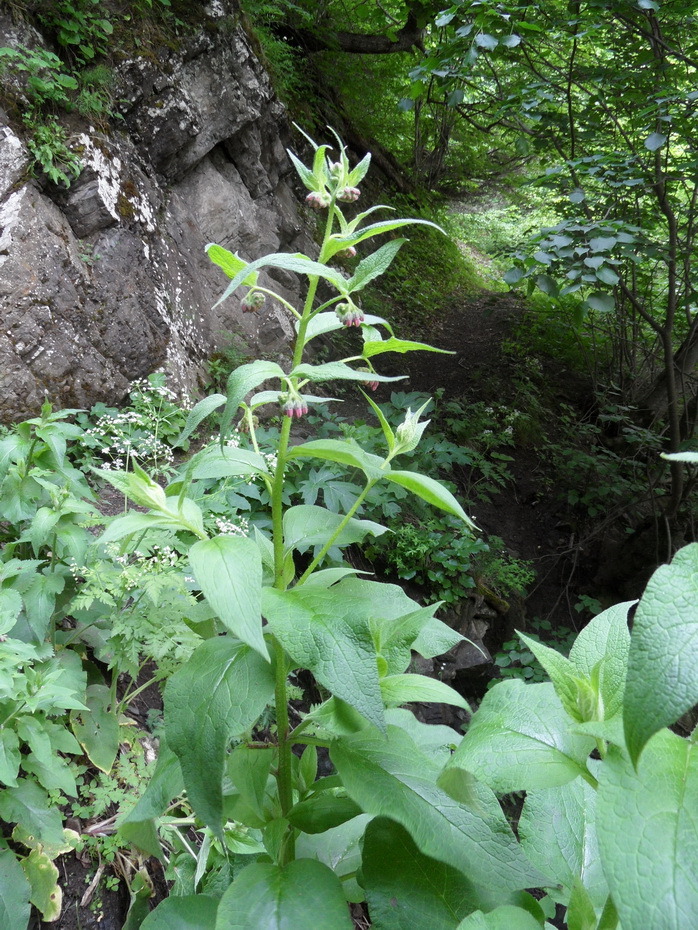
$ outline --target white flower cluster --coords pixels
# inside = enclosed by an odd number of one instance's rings
[[[241,517],[233,519],[216,518],[215,523],[221,535],[229,535],[247,537],[249,532],[249,522]]]

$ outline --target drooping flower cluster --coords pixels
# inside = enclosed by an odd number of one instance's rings
[[[335,308],[335,312],[339,320],[345,327],[360,326],[364,319],[364,314],[362,310],[351,301],[336,304]]]
[[[308,407],[306,402],[302,396],[296,393],[287,392],[279,395],[279,400],[282,414],[290,418],[300,418],[308,413]]]

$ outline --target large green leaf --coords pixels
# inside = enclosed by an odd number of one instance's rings
[[[198,815],[215,830],[220,831],[223,815],[223,801],[222,786],[225,752],[229,739],[248,730],[271,699],[274,692],[274,678],[271,666],[249,647],[228,637],[216,637],[200,645],[188,662],[169,679],[165,691],[165,721],[167,741],[178,757],[189,798]]]
[[[636,762],[645,744],[652,734],[676,721],[684,713],[698,703],[698,629],[698,544],[694,543],[680,550],[669,565],[660,566],[651,578],[636,611],[631,641],[623,711],[626,741],[632,759]]]
[[[256,260],[248,264],[236,274],[221,297],[214,305],[215,308],[226,299],[240,286],[245,282],[252,273],[266,267],[277,268],[305,275],[322,277],[343,292],[346,285],[346,280],[340,272],[310,259],[305,256],[285,253],[273,253]]]
[[[30,901],[41,913],[44,921],[53,922],[59,918],[62,905],[62,890],[58,883],[59,873],[57,868],[46,853],[42,849],[35,848],[21,863],[22,869],[30,885],[31,890]]]
[[[193,544],[189,552],[189,558],[195,578],[201,590],[227,629],[258,652],[265,659],[270,658],[262,632],[261,601],[262,579],[262,561],[258,545],[250,538],[226,535],[222,535]]]
[[[110,708],[111,692],[107,686],[95,684],[88,687],[85,698],[86,711],[71,711],[70,720],[72,730],[92,763],[103,772],[110,772],[119,748],[119,724],[114,709]]]
[[[348,901],[359,902],[364,900],[364,893],[357,883],[355,876],[360,867],[362,858],[360,845],[366,826],[372,820],[369,815],[362,814],[320,834],[310,835],[302,832],[296,842],[296,854],[298,858],[318,859],[332,869],[342,883],[344,894]]]
[[[15,730],[8,727],[0,730],[0,784],[16,787],[20,761],[19,740]]]
[[[381,467],[383,460],[378,456],[366,452],[353,440],[343,440],[324,439],[320,440],[314,440],[294,446],[290,449],[287,458],[315,458],[327,461],[331,461],[362,470],[370,478],[375,478],[382,475]]]
[[[438,508],[461,519],[470,529],[477,530],[476,524],[465,514],[463,509],[451,492],[439,482],[425,475],[409,471],[394,471],[386,472],[386,479],[401,486]]]
[[[541,925],[532,914],[522,908],[511,905],[503,905],[487,913],[480,911],[475,912],[464,919],[455,930],[541,930]]]
[[[179,446],[183,444],[194,431],[201,422],[209,416],[217,409],[225,404],[227,399],[223,394],[214,393],[206,397],[200,401],[190,410],[184,427],[182,431],[172,444],[175,446]]]
[[[202,479],[219,478],[231,476],[247,476],[263,474],[268,474],[268,467],[263,457],[254,451],[225,446],[221,448],[219,445],[202,450],[194,457],[189,470],[193,479]]]
[[[563,886],[569,895],[576,880],[580,879],[597,908],[602,908],[608,895],[608,887],[600,863],[596,826],[596,791],[582,779],[576,779],[566,785],[528,792],[519,821],[519,835],[523,849],[531,862],[543,872],[551,876],[555,883]]]
[[[333,513],[320,506],[310,505],[297,505],[286,509],[283,518],[284,542],[287,549],[292,549],[301,546],[305,549],[327,543],[344,519],[343,515]],[[334,543],[338,546],[345,546],[360,542],[369,534],[380,537],[387,529],[374,521],[351,518],[341,531]]]
[[[215,898],[205,895],[188,895],[186,896],[171,896],[162,901],[155,910],[148,915],[141,925],[141,930],[215,930],[218,902]]]
[[[352,706],[367,719],[380,728],[384,728],[383,703],[379,682],[375,649],[367,618],[352,610],[352,603],[343,597],[344,581],[328,589],[321,589],[300,587],[284,592],[266,588],[263,594],[263,610],[272,630],[295,663],[310,670],[321,685]]]
[[[373,930],[455,930],[460,920],[482,904],[475,886],[462,872],[451,866],[428,857],[421,853],[406,830],[396,822],[378,816],[368,824],[364,838],[361,877],[367,895]]]
[[[30,892],[30,886],[14,853],[8,849],[2,848],[0,852],[0,926],[5,930],[27,930],[31,909],[29,898]]]
[[[473,784],[474,804],[469,806],[459,804],[436,785],[442,767],[421,751],[404,730],[390,724],[386,736],[371,728],[337,739],[330,748],[331,757],[349,794],[367,813],[388,817],[404,826],[421,852],[462,872],[477,886],[494,888],[493,894],[504,902],[512,891],[545,884],[546,878],[527,862],[505,818],[494,793],[482,783]]]
[[[394,707],[411,702],[424,702],[445,703],[471,711],[467,701],[456,691],[444,682],[431,677],[415,674],[397,674],[384,677],[380,680],[381,692],[386,705]]]
[[[580,775],[587,775],[586,760],[596,744],[592,738],[573,732],[573,722],[566,713],[551,683],[526,684],[517,678],[499,683],[486,694],[452,760],[452,765],[465,769],[484,781],[496,791],[505,792],[552,787],[564,784]]]
[[[370,358],[380,354],[391,352],[403,354],[413,351],[424,351],[435,352],[445,354],[453,354],[448,351],[422,343],[406,340],[402,340],[392,337],[388,339],[377,341],[365,341],[362,353],[365,358]]]
[[[585,676],[591,678],[596,667],[600,664],[600,689],[603,702],[604,718],[609,719],[622,709],[630,644],[630,635],[628,627],[628,612],[635,602],[630,601],[615,605],[595,617],[580,633],[571,649],[569,657],[574,666]]]
[[[352,930],[353,925],[339,879],[325,864],[313,859],[297,859],[285,867],[269,863],[255,863],[244,869],[224,894],[219,904],[216,930],[297,930],[311,927],[315,930]]]
[[[0,818],[10,823],[18,823],[31,832],[34,838],[47,844],[55,844],[60,845],[64,842],[63,825],[60,811],[54,807],[50,807],[47,793],[34,782],[26,779],[19,779],[17,786],[4,788],[0,793]]]
[[[698,746],[664,729],[647,744],[636,772],[629,757],[615,747],[610,750],[600,772],[596,824],[602,863],[623,930],[647,930],[652,927],[679,930],[694,926],[698,912],[698,829],[695,821],[698,808]]]
[[[402,380],[408,376],[403,375],[397,376],[380,375],[374,372],[361,371],[341,362],[329,362],[313,365],[306,363],[300,364],[294,368],[291,374],[299,378],[306,378],[312,381],[320,382],[330,380],[350,380],[364,382],[379,382],[384,383]]]

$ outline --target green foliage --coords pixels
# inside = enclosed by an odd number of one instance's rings
[[[27,146],[34,159],[34,165],[38,168],[55,184],[63,184],[66,188],[79,175],[82,168],[82,164],[79,158],[67,145],[67,134],[65,128],[54,118],[49,118],[41,122],[28,121],[26,125],[31,134],[27,141]]]
[[[521,638],[517,638],[504,642],[494,657],[494,663],[498,669],[500,679],[518,678],[532,682],[541,682],[546,680],[545,670],[531,650]],[[574,631],[566,628],[554,629],[549,620],[534,619],[531,623],[527,638],[539,644],[544,639],[547,644],[553,644],[562,654],[568,654],[575,637]],[[488,688],[494,687],[497,683],[496,679],[488,683]]]
[[[59,45],[69,51],[75,61],[82,64],[92,61],[96,56],[105,54],[114,31],[113,25],[106,15],[101,0],[55,0],[49,5],[43,5],[38,13],[38,20],[53,33]]]

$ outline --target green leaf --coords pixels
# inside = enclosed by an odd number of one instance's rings
[[[119,749],[119,725],[114,709],[110,707],[111,696],[110,689],[104,685],[95,684],[88,687],[85,698],[86,711],[72,711],[70,716],[71,728],[92,763],[103,772],[110,772]]]
[[[475,36],[475,43],[480,47],[489,50],[495,49],[499,43],[497,38],[489,34],[481,33]]]
[[[585,302],[590,308],[602,313],[610,312],[614,310],[615,306],[615,301],[612,295],[599,292],[595,292],[587,297]]]
[[[582,779],[576,779],[562,786],[528,792],[519,821],[519,836],[524,852],[532,863],[570,893],[576,880],[580,879],[598,908],[603,907],[608,893],[608,886],[600,863],[596,824],[596,790]]]
[[[206,397],[195,405],[188,414],[184,428],[173,442],[174,447],[181,446],[194,431],[202,421],[212,414],[217,409],[225,404],[227,399],[224,394],[215,393]]]
[[[162,901],[145,919],[141,925],[140,930],[216,930],[216,919],[218,907],[218,899],[205,895],[187,895],[185,896],[171,896]]]
[[[0,783],[9,786],[16,786],[20,762],[19,741],[16,730],[8,728],[3,728],[0,732]]]
[[[471,772],[498,791],[505,792],[558,786],[587,773],[586,761],[595,745],[594,739],[573,733],[572,723],[550,683],[526,684],[517,678],[499,682],[485,696],[452,760],[452,764]]]
[[[656,151],[664,145],[667,141],[667,136],[663,134],[655,132],[652,132],[647,138],[644,143],[644,145],[648,150],[653,152]]]
[[[261,611],[262,563],[259,547],[249,538],[226,535],[221,535],[208,540],[196,542],[189,551],[189,558],[197,584],[227,629],[258,652],[265,660],[270,658],[263,636]]]
[[[520,282],[524,276],[523,270],[517,267],[513,267],[506,272],[503,276],[503,281],[511,286],[514,286]]]
[[[165,689],[165,728],[168,743],[179,759],[185,784],[190,800],[198,815],[217,832],[221,830],[223,811],[222,783],[226,748],[231,737],[242,734],[252,726],[274,694],[274,678],[272,666],[247,646],[228,637],[215,637],[199,646],[187,663],[170,678]]]
[[[378,456],[364,451],[355,440],[343,440],[324,439],[320,440],[314,440],[291,447],[287,456],[288,459],[301,458],[314,458],[331,461],[360,469],[370,478],[376,477],[381,474],[381,467],[383,460]]]
[[[435,479],[417,472],[392,470],[385,475],[387,480],[399,485],[436,507],[460,519],[472,530],[477,530],[475,523],[466,515],[463,509],[451,492]]]
[[[631,758],[636,763],[645,744],[652,734],[675,721],[698,702],[698,677],[695,673],[698,663],[698,545],[694,543],[679,550],[670,565],[661,566],[650,579],[636,611],[630,646],[623,712],[626,739]]]
[[[569,930],[596,930],[597,924],[596,911],[588,892],[580,880],[576,879],[574,883],[567,910],[566,919]]]
[[[583,202],[585,199],[585,192],[581,189],[576,189],[570,193],[569,198],[570,202],[577,204]]]
[[[380,682],[381,692],[386,706],[398,706],[412,702],[426,702],[443,703],[463,708],[470,713],[470,708],[467,701],[451,687],[436,679],[421,675],[413,674],[397,674],[382,678]]]
[[[27,623],[38,641],[44,641],[56,604],[56,596],[63,591],[65,584],[65,578],[57,573],[49,572],[45,574],[37,574],[23,593]]]
[[[226,389],[226,403],[221,419],[221,434],[225,435],[228,431],[231,423],[237,412],[238,408],[248,393],[267,380],[274,379],[280,379],[284,377],[283,369],[275,362],[263,360],[256,361],[240,366],[233,371],[228,378]]]
[[[0,591],[0,635],[6,634],[14,627],[22,607],[22,598],[18,591],[11,588],[2,588]]]
[[[219,300],[214,304],[214,308],[218,306],[241,286],[251,273],[263,268],[278,268],[310,276],[317,276],[325,279],[342,293],[346,285],[346,280],[339,271],[329,268],[325,265],[311,260],[305,256],[285,253],[273,253],[265,256],[250,263],[234,277]]]
[[[349,380],[365,382],[376,381],[382,383],[392,382],[402,380],[408,376],[386,376],[371,372],[357,370],[342,362],[330,362],[316,365],[302,364],[295,367],[290,374],[299,378],[306,378],[312,381],[319,382],[330,380]]]
[[[48,795],[35,782],[25,779],[19,779],[17,786],[4,788],[0,793],[0,817],[7,822],[22,824],[34,837],[48,844],[62,844],[64,840],[62,819],[59,809],[48,806]]]
[[[467,917],[457,926],[456,930],[541,930],[541,925],[532,914],[521,908],[510,905],[503,905],[487,913],[477,911]]]
[[[388,268],[402,246],[407,240],[403,238],[397,238],[385,244],[362,260],[357,267],[353,275],[344,285],[345,293],[350,294],[363,289],[368,283],[383,274]]]
[[[368,824],[364,838],[361,877],[365,889],[373,926],[385,930],[454,930],[460,920],[479,906],[484,906],[477,889],[465,875],[454,867],[428,857],[421,853],[406,830],[398,824],[383,817],[377,817]]]
[[[267,783],[274,754],[274,747],[270,746],[263,748],[251,748],[243,743],[235,748],[229,756],[227,770],[230,778],[243,800],[262,820],[266,819],[265,804]]]
[[[345,796],[338,796],[327,791],[322,791],[296,804],[288,813],[288,820],[295,828],[307,834],[319,834],[336,827],[362,814],[362,810],[352,799]]]
[[[613,269],[608,266],[602,266],[596,273],[597,279],[603,283],[610,285],[617,285],[620,279],[618,274]]]
[[[187,471],[196,480],[234,476],[245,476],[269,474],[268,467],[263,457],[254,451],[237,448],[215,446],[207,448],[193,456]]]
[[[331,241],[331,247],[327,252],[333,254],[350,246],[354,246],[364,240],[386,232],[409,225],[422,225],[432,227],[443,234],[447,235],[441,227],[430,221],[418,219],[396,219],[378,222],[365,227],[345,236],[335,236]]]
[[[254,863],[240,872],[223,896],[219,905],[216,930],[288,930],[312,926],[316,930],[352,930],[353,925],[339,879],[325,864],[313,859],[298,859],[283,867],[270,863]]]
[[[31,908],[29,899],[30,891],[30,886],[13,852],[3,847],[0,851],[0,926],[5,930],[27,930],[29,923]]]
[[[365,899],[363,889],[358,886],[355,876],[361,865],[362,857],[360,845],[367,823],[371,820],[370,816],[362,814],[320,834],[301,834],[296,841],[296,854],[299,859],[316,859],[326,864],[341,881],[346,900],[359,903]]]
[[[134,807],[124,815],[120,816],[117,822],[119,836],[157,858],[163,858],[156,830],[154,835],[150,828],[154,821],[164,813],[172,800],[183,792],[184,784],[179,761],[170,748],[163,733],[160,738],[158,753],[155,769],[145,790]]]
[[[344,325],[339,319],[334,311],[317,313],[311,318],[306,330],[306,342],[315,337],[326,333],[345,329]],[[368,326],[373,326],[382,325],[392,332],[392,330],[387,321],[380,317],[367,314],[364,317],[363,323]],[[298,328],[298,321],[296,321],[296,331]]]
[[[205,246],[205,250],[210,260],[221,268],[228,277],[232,279],[241,271],[247,267],[248,263],[224,248],[216,244],[209,244]],[[254,272],[242,281],[243,285],[254,286],[257,282],[258,274]]]
[[[51,922],[59,918],[62,906],[62,891],[58,883],[59,871],[46,853],[38,849],[33,849],[27,857],[23,859],[21,863],[22,869],[30,885],[30,901],[41,913],[44,921]]]
[[[308,548],[326,543],[345,519],[342,515],[333,513],[320,506],[310,505],[297,505],[287,509],[283,517],[284,543],[288,550],[301,546]],[[369,534],[377,537],[387,532],[386,528],[372,521],[350,518],[333,545],[345,546],[360,542]]]
[[[503,900],[513,891],[545,884],[545,877],[527,863],[493,792],[483,784],[475,783],[476,809],[460,805],[436,785],[442,767],[422,753],[405,731],[390,725],[386,736],[371,728],[336,740],[331,746],[330,755],[350,796],[368,813],[388,817],[404,826],[421,852],[462,872],[478,886],[493,888],[493,894]]]
[[[578,636],[570,652],[570,661],[581,674],[590,679],[599,667],[600,687],[605,719],[613,717],[622,708],[631,638],[628,628],[628,612],[635,602],[629,601],[615,605],[593,618]]]
[[[266,588],[263,593],[263,610],[273,632],[295,663],[310,670],[321,685],[349,704],[380,729],[384,729],[383,703],[379,683],[375,648],[367,618],[352,610],[352,603],[343,597],[345,582],[340,582],[331,588],[323,590],[300,587],[284,592]]]
[[[453,354],[452,352],[434,347],[427,344],[405,340],[401,340],[394,337],[391,337],[385,340],[365,342],[362,353],[365,358],[371,358],[377,355],[392,352],[403,354],[413,351],[424,351],[435,352],[443,354]]]
[[[646,930],[650,927],[683,928],[693,926],[698,909],[698,843],[696,839],[696,812],[698,808],[698,745],[665,730],[653,737],[646,747],[636,772],[630,759],[618,749],[611,748],[599,775],[597,827],[602,864],[623,930]]]

